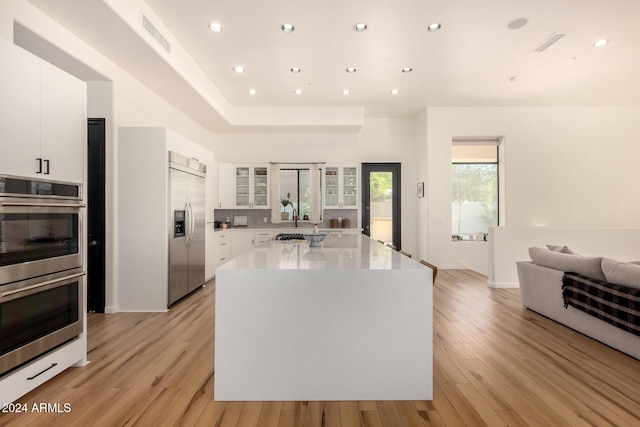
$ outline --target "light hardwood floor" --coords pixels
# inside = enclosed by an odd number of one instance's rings
[[[546,425],[559,426],[640,426],[640,362],[523,308],[517,289],[488,289],[485,277],[466,270],[441,270],[434,291],[434,401],[322,402],[213,402],[213,361],[214,283],[209,285],[167,313],[126,313],[89,316],[89,365],[83,368],[71,368],[19,401],[23,403],[70,403],[71,413],[0,414],[0,425],[15,426],[206,426],[504,426]]]

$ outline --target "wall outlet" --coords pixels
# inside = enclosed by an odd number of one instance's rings
[[[263,217],[263,222],[266,223],[267,223],[267,217]]]

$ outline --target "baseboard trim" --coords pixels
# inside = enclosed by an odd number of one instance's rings
[[[503,289],[510,288],[520,288],[519,283],[515,282],[516,283],[496,283],[491,281],[487,281],[487,283],[488,287],[493,288],[501,288],[499,289],[505,288]]]

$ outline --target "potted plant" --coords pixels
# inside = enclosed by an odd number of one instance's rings
[[[288,220],[289,218],[289,213],[285,211],[286,207],[291,205],[292,207],[293,205],[289,199],[290,197],[290,193],[287,193],[287,197],[282,199],[281,200],[280,202],[283,208],[282,209],[281,216],[281,220]]]

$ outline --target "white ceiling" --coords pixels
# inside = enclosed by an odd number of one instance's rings
[[[543,106],[640,105],[640,85],[636,80],[640,73],[640,25],[640,0],[409,0],[184,0],[145,0],[177,41],[201,68],[233,107],[363,106],[365,116],[413,116],[426,106]],[[113,18],[91,17],[104,20],[104,25],[82,22],[83,1],[29,0],[35,5],[84,38],[89,39],[132,69],[136,66],[133,54],[117,53],[140,43],[123,44],[122,37],[108,37]],[[532,50],[557,31],[567,35],[542,53]],[[529,23],[516,31],[506,27],[513,19],[526,17]],[[352,30],[353,23],[365,21],[370,28],[361,34]],[[425,30],[432,21],[442,23],[442,29],[434,34]],[[213,20],[223,25],[223,32],[213,33],[207,27]],[[295,31],[287,34],[279,28],[285,22],[295,24]],[[594,48],[592,44],[603,37],[611,41],[606,47]],[[234,73],[231,68],[241,64],[247,69],[244,74]],[[359,69],[354,75],[344,72],[349,65]],[[162,90],[162,75],[157,75],[157,89]],[[295,75],[289,71],[294,65],[303,71]],[[412,73],[401,73],[401,67],[413,67]],[[351,95],[345,96],[340,93],[345,88],[351,89]],[[258,92],[253,96],[246,93],[251,87]],[[294,89],[303,89],[303,95],[294,95]],[[399,95],[390,95],[391,89],[399,89]]]

